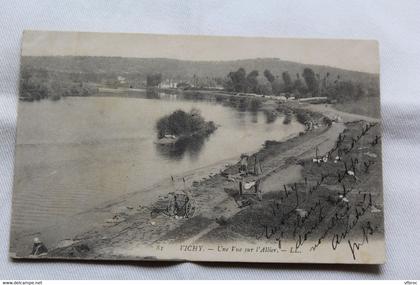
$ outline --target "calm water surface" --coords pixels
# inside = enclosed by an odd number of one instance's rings
[[[236,157],[245,152],[252,152],[258,150],[266,140],[282,140],[303,130],[303,126],[294,120],[288,125],[283,124],[283,118],[279,118],[274,122],[268,124],[264,112],[245,112],[213,102],[183,100],[174,95],[164,95],[159,99],[100,97],[68,97],[56,102],[45,100],[38,102],[20,102],[16,158],[16,174],[14,198],[14,229],[32,230],[36,227],[52,224],[59,219],[88,209],[123,194],[144,189],[171,175],[176,176],[191,170],[213,164],[226,159]],[[206,120],[211,120],[220,125],[216,132],[204,140],[183,144],[174,149],[165,149],[155,144],[156,138],[155,123],[161,117],[179,109],[188,111],[192,108],[198,108]]]

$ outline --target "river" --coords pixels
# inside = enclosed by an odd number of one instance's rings
[[[130,192],[139,191],[163,179],[174,176],[230,158],[238,157],[242,153],[257,151],[266,140],[283,140],[303,130],[303,126],[294,119],[288,124],[283,124],[283,118],[279,118],[273,122],[268,122],[264,113],[260,111],[243,111],[214,102],[184,100],[175,95],[161,95],[157,98],[79,97],[67,97],[57,101],[19,102],[13,214],[13,229],[18,232],[29,231],[53,224],[61,219],[91,208],[99,204]],[[213,134],[201,141],[180,146],[176,149],[163,149],[154,143],[156,139],[155,123],[158,119],[178,109],[188,111],[193,108],[199,109],[205,119],[214,121],[219,127]]]

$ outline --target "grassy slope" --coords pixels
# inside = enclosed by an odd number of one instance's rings
[[[340,103],[334,104],[334,108],[341,111],[372,117],[376,118],[380,118],[381,114],[380,113],[380,101],[379,97],[364,97],[359,100],[355,101],[351,101],[344,103]]]

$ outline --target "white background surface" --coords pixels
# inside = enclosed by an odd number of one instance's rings
[[[0,1],[0,279],[125,279],[198,278],[305,279],[416,279],[420,279],[420,232],[419,228],[420,178],[420,55],[420,1],[350,0],[221,1],[37,1]],[[16,118],[17,90],[21,34],[24,29],[160,33],[292,37],[333,38],[357,38],[376,39],[380,41],[382,110],[384,133],[383,145],[384,169],[385,223],[387,250],[387,264],[378,267],[322,265],[248,264],[140,263],[48,262],[12,262],[8,257],[9,232],[12,197],[12,183]]]

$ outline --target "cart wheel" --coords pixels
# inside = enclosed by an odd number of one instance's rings
[[[186,204],[186,208],[185,217],[187,218],[192,217],[194,213],[194,209],[193,205],[189,202]]]

